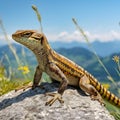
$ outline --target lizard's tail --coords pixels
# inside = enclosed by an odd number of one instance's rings
[[[112,104],[116,105],[116,106],[120,107],[120,98],[119,98],[109,91],[104,87],[103,88],[103,84],[102,86],[95,78],[95,81],[91,81],[91,83],[96,89],[100,94],[100,95]]]

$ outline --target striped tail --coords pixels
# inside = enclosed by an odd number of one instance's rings
[[[96,79],[92,79],[91,81],[90,79],[91,84],[93,85],[103,98],[104,98],[112,104],[114,104],[116,106],[120,107],[120,98],[119,98],[109,91],[99,83]]]

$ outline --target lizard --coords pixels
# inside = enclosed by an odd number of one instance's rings
[[[83,68],[75,63],[64,56],[58,53],[54,50],[51,48],[45,35],[43,34],[45,33],[40,33],[35,30],[17,30],[16,32],[12,34],[12,38],[17,42],[25,46],[31,50],[35,55],[36,58],[38,62],[38,65],[35,72],[32,87],[31,85],[32,89],[33,89],[37,87],[41,81],[41,77],[43,72],[47,73],[51,78],[61,83],[57,91],[57,93],[50,93],[46,94],[53,97],[45,103],[47,104],[45,105],[49,105],[51,106],[57,99],[60,103],[64,103],[62,96],[64,92],[67,87],[67,85],[71,85],[76,86],[81,88],[84,92],[89,94],[92,100],[96,100],[100,102],[100,104],[104,105],[103,98],[106,98],[106,100],[118,107],[120,107],[120,99],[112,93],[105,88],[96,78]]]

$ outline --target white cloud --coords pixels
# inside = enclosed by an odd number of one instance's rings
[[[103,42],[111,41],[116,40],[120,40],[120,32],[112,30],[112,31],[106,33],[94,34],[91,33],[87,34],[88,38],[92,41],[99,40]]]
[[[50,33],[46,33],[46,35],[49,41],[52,42],[56,41],[67,42],[77,41],[80,42],[85,42],[85,40],[83,36],[80,32],[76,30],[77,31],[70,32],[64,31],[57,34]],[[104,42],[116,40],[120,40],[120,31],[111,30],[111,31],[104,33],[94,33],[87,31],[85,31],[85,33],[87,36],[89,41],[92,42],[96,40],[98,40],[102,42]],[[0,44],[4,44],[6,43],[7,45],[8,41],[4,38],[6,37],[2,34],[0,34]],[[9,43],[10,42],[14,42],[14,41],[11,36],[11,35],[8,34]]]
[[[65,31],[62,32],[57,34],[47,34],[47,38],[51,41],[58,41],[67,42],[76,41],[81,42],[85,42],[83,35],[78,31],[69,32]],[[96,40],[98,40],[102,42],[104,42],[116,40],[120,40],[120,31],[116,31],[112,30],[111,31],[104,33],[92,33],[88,31],[85,31],[85,33],[87,36],[90,42],[92,42]]]

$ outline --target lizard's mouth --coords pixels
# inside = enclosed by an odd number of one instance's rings
[[[15,41],[19,41],[17,40],[20,39],[20,35],[19,35],[15,33],[14,34],[13,32],[12,37]]]
[[[18,41],[22,38],[29,38],[32,34],[36,32],[35,30],[17,30],[16,32],[12,34],[12,38],[16,41]]]
[[[17,37],[16,38],[16,34],[12,34],[12,37],[15,41]]]

